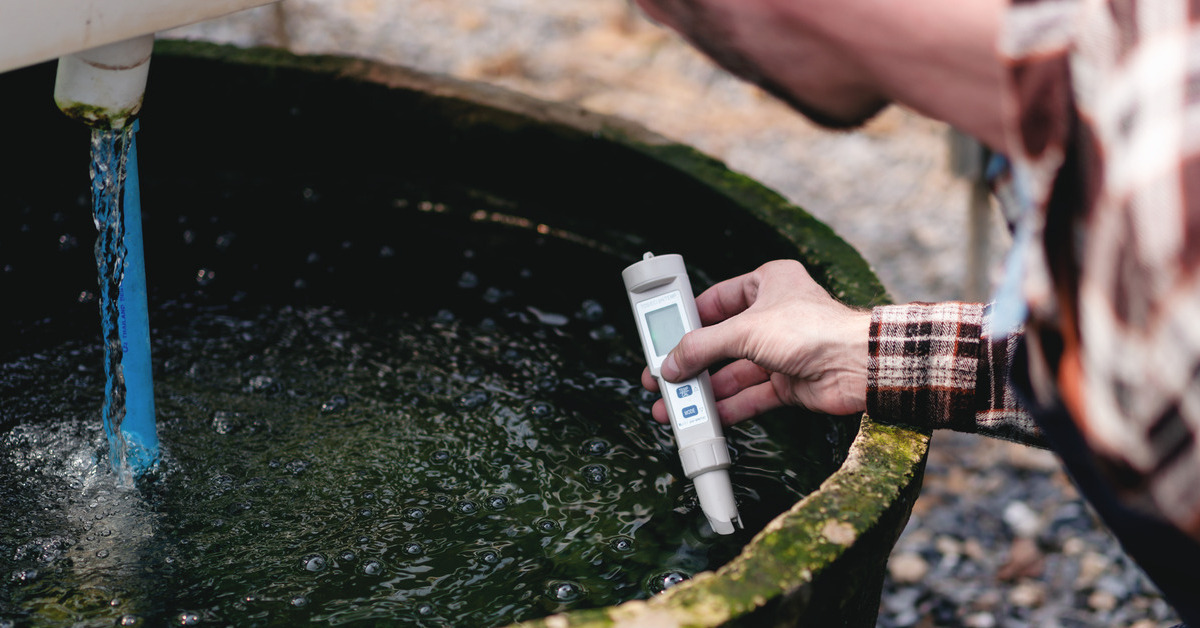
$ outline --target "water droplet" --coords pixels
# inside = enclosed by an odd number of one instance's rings
[[[408,542],[403,547],[404,552],[410,555],[419,555],[423,553],[423,548],[421,544],[416,542]]]
[[[414,507],[404,510],[404,517],[411,521],[420,521],[425,517],[426,511],[421,508]]]
[[[381,574],[384,570],[384,566],[380,561],[374,560],[369,560],[364,562],[361,569],[363,574],[370,576],[375,576]]]
[[[341,552],[338,557],[341,561],[349,563],[355,561],[357,557],[353,551],[346,550]]]
[[[501,510],[508,506],[508,499],[504,496],[497,495],[495,496],[491,496],[487,498],[487,504],[489,508],[496,510]]]
[[[500,558],[499,552],[492,550],[482,550],[478,555],[481,561],[487,564],[495,564],[499,562]]]
[[[315,572],[319,572],[325,570],[327,566],[327,562],[324,556],[317,554],[311,554],[301,559],[301,565],[306,571]]]
[[[434,607],[429,604],[419,604],[416,609],[418,614],[426,616],[432,615],[434,611]]]
[[[555,581],[550,583],[550,596],[559,601],[566,602],[574,601],[582,597],[584,590],[582,586],[576,583],[568,581]]]
[[[295,607],[300,608],[304,607],[308,605],[309,601],[307,597],[302,595],[298,595],[291,598],[290,603]]]
[[[535,524],[537,528],[543,532],[553,532],[559,530],[560,528],[559,524],[555,521],[550,519],[540,519]]]
[[[478,506],[475,502],[468,500],[460,501],[456,506],[456,510],[463,514],[472,514],[478,510]]]
[[[596,438],[586,441],[583,445],[583,452],[588,455],[597,456],[601,456],[610,452],[610,444],[602,439]]]

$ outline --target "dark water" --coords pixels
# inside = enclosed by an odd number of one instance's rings
[[[105,391],[101,346],[90,335],[10,356],[0,366],[0,500],[10,523],[0,530],[0,621],[24,625],[289,625],[301,622],[489,626],[648,596],[734,557],[756,529],[815,487],[837,463],[837,437],[797,426],[797,418],[743,424],[727,432],[734,452],[733,482],[748,530],[728,538],[711,534],[676,457],[669,430],[648,419],[653,398],[636,384],[641,365],[618,275],[623,262],[532,230],[480,223],[474,244],[447,249],[443,260],[423,266],[403,248],[369,247],[376,268],[398,262],[410,275],[383,273],[365,280],[371,308],[315,304],[310,284],[330,279],[327,261],[354,247],[344,242],[306,257],[317,272],[290,282],[293,305],[215,289],[226,270],[214,262],[194,273],[199,292],[182,299],[160,299],[152,315],[158,413],[164,463],[135,490],[118,488],[97,412]],[[569,259],[613,266],[612,289],[570,284],[565,278],[590,276],[556,262]]]

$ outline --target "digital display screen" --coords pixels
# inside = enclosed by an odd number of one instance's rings
[[[664,356],[677,345],[685,332],[681,311],[677,304],[671,304],[667,306],[645,313],[645,318],[652,344],[656,355],[660,357]]]

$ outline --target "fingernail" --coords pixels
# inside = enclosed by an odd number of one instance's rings
[[[661,370],[663,377],[669,380],[678,375],[679,370],[673,354],[669,354],[665,359],[661,366]]]

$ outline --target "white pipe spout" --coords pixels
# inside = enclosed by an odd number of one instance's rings
[[[56,104],[68,116],[98,128],[120,129],[137,114],[141,107],[149,71],[149,64],[154,42],[154,35],[144,35],[59,58],[54,94]]]

